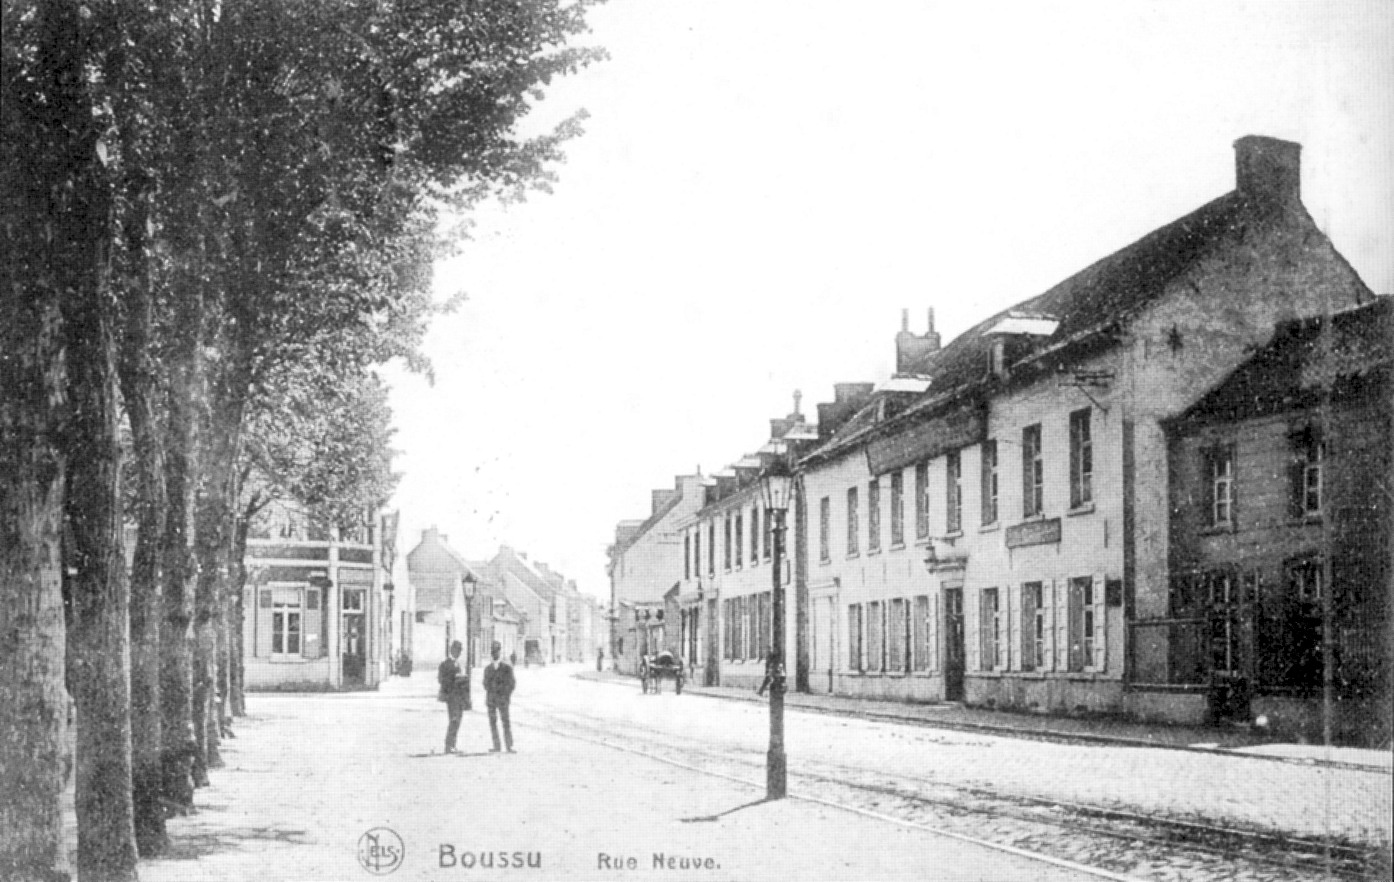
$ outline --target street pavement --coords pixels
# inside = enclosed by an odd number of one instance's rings
[[[1078,869],[1040,861],[828,805],[797,800],[763,801],[760,789],[551,732],[521,699],[515,710],[516,754],[491,754],[482,701],[465,718],[458,757],[441,754],[445,709],[434,700],[432,678],[393,679],[373,693],[248,696],[249,716],[237,722],[237,738],[223,743],[227,767],[214,772],[212,787],[197,791],[198,814],[170,821],[173,853],[141,864],[140,875],[146,882],[211,880],[522,879],[699,879],[706,880],[821,879],[1039,880],[1100,878]],[[570,677],[522,671],[520,697],[542,699],[541,690],[573,690],[582,685]]]
[[[1389,770],[1394,769],[1394,751],[1284,742],[1260,729],[1246,726],[1197,726],[1139,722],[1102,715],[1070,717],[998,710],[952,703],[910,703],[788,692],[785,706],[807,711],[1020,737],[1049,737],[1104,744],[1155,747],[1210,752],[1232,752],[1281,759]],[[769,700],[748,689],[687,684],[686,693],[764,704]],[[637,683],[635,679],[607,669],[601,672],[583,668],[575,676],[600,682]]]

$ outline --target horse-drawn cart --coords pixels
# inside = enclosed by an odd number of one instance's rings
[[[674,680],[677,695],[682,693],[685,677],[684,666],[682,660],[669,651],[664,651],[652,656],[647,656],[641,659],[640,670],[641,685],[644,693],[657,693],[661,691],[660,685],[663,678]]]

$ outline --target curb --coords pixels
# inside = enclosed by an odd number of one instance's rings
[[[1394,775],[1394,769],[1364,764],[1314,758],[1245,753],[1234,748],[1208,747],[1184,744],[1175,744],[1121,736],[1043,728],[1030,728],[951,720],[934,720],[886,710],[827,707],[789,700],[786,692],[786,709],[794,709],[829,715],[896,723],[1025,739],[1080,742],[1127,747],[1172,750],[1301,765]],[[725,700],[764,704],[764,700],[755,696],[697,686],[687,686],[684,692]],[[574,674],[577,678],[607,683],[622,684],[631,678],[621,674],[600,675],[587,671]]]

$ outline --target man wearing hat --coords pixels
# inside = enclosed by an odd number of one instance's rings
[[[509,753],[514,752],[509,713],[511,695],[516,685],[512,665],[500,658],[501,644],[495,640],[491,647],[492,662],[484,669],[483,680],[493,745],[491,752],[500,752],[500,741],[498,727],[498,717],[502,718],[504,737],[504,745]]]
[[[441,663],[438,669],[439,698],[447,703],[448,717],[448,725],[445,740],[445,750],[447,754],[456,753],[456,738],[460,726],[463,711],[470,709],[470,683],[468,669],[459,663],[458,659],[463,648],[460,641],[456,640],[450,644],[448,658]]]

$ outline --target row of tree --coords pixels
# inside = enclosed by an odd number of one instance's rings
[[[241,559],[247,521],[267,498],[283,492],[340,520],[358,516],[390,491],[388,411],[372,367],[397,357],[424,369],[418,346],[433,310],[430,268],[449,245],[443,223],[486,198],[546,185],[576,118],[528,139],[515,126],[553,76],[575,72],[600,54],[568,43],[584,31],[588,0],[85,0],[5,0],[0,117],[0,237],[0,637],[0,877],[18,880],[67,878],[60,798],[74,772],[80,879],[134,880],[138,859],[167,847],[166,816],[193,801],[192,787],[217,765],[221,692],[239,710]],[[122,539],[128,523],[137,529],[131,566]]]

